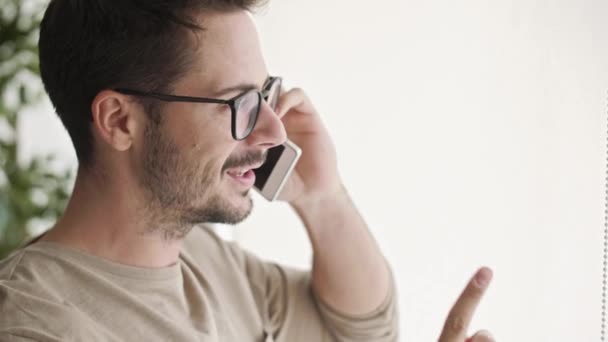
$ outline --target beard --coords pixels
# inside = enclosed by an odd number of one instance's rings
[[[242,197],[248,197],[249,202],[246,209],[240,208],[230,202],[228,198],[220,193],[217,180],[217,171],[212,162],[208,162],[204,165],[187,159],[186,154],[181,151],[171,138],[162,132],[160,120],[153,119],[148,121],[144,136],[144,143],[139,178],[146,193],[144,215],[149,220],[150,230],[156,232],[160,230],[166,239],[183,239],[195,225],[206,223],[236,224],[248,217],[252,209],[253,204],[248,191],[241,193]],[[226,169],[244,165],[249,165],[254,161],[264,160],[261,152],[237,157],[232,157],[227,160],[221,170],[222,178]]]

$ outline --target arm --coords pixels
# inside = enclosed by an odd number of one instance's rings
[[[317,200],[292,204],[305,226],[313,248],[312,286],[317,295],[326,303],[336,310],[348,315],[362,315],[370,312],[379,307],[389,295],[391,278],[387,264],[363,219],[355,207],[344,187],[340,187],[337,191]]]
[[[377,308],[389,294],[391,278],[388,266],[361,216],[355,207],[342,184],[338,171],[336,152],[328,132],[307,95],[300,88],[294,88],[281,96],[278,102],[277,113],[284,124],[288,137],[302,148],[303,154],[279,198],[289,202],[304,223],[313,248],[313,273],[312,286],[317,295],[331,307],[342,313],[355,315],[368,313]]]

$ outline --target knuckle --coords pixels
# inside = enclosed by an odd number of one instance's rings
[[[495,342],[492,338],[485,336],[481,335],[483,336],[477,336],[472,339],[471,338],[471,342]]]
[[[473,302],[479,302],[483,296],[483,290],[479,289],[472,285],[469,285],[465,290],[462,295],[463,300],[465,300]]]
[[[469,296],[474,297],[480,297],[483,295],[484,291],[483,289],[478,286],[474,279],[473,281],[471,281],[467,287],[466,292],[468,292]]]
[[[495,340],[491,334],[487,331],[483,330],[478,332],[472,337],[471,342],[495,342]]]
[[[298,96],[305,97],[306,95],[305,91],[302,88],[296,87],[292,89],[293,94]]]

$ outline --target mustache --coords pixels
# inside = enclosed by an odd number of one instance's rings
[[[262,163],[266,161],[267,151],[258,151],[256,152],[251,152],[244,154],[240,156],[236,156],[228,158],[222,168],[222,173],[228,169],[238,167],[251,165],[253,164]]]

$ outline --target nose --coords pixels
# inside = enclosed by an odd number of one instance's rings
[[[261,105],[256,124],[252,132],[246,139],[248,145],[257,147],[270,148],[282,144],[286,141],[287,137],[284,125],[278,116],[266,101],[261,101]]]

